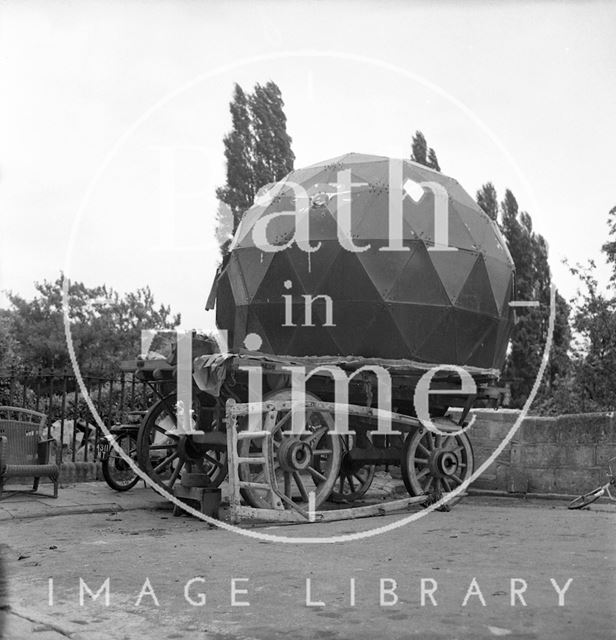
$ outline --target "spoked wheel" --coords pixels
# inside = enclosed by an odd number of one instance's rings
[[[373,449],[374,447],[366,431],[359,431],[356,435],[341,436],[342,458],[339,476],[330,497],[333,502],[353,502],[363,496],[371,486],[375,473],[376,465],[351,460],[349,453],[354,447],[360,447],[364,449]]]
[[[209,478],[209,486],[216,487],[225,479],[227,471],[227,460],[226,451],[222,448],[214,449],[194,441],[192,437],[173,433],[177,427],[176,404],[176,394],[172,393],[162,399],[149,410],[139,430],[137,449],[139,466],[158,484],[166,489],[171,490],[183,471],[204,474]],[[201,414],[197,397],[193,394],[193,407],[195,417]],[[194,424],[195,429],[199,429],[199,424]]]
[[[302,508],[308,508],[310,491],[315,493],[315,509],[327,499],[333,488],[340,469],[341,455],[340,437],[327,433],[334,428],[334,421],[331,414],[307,408],[305,414],[305,433],[296,435],[291,433],[292,423],[290,411],[279,411],[269,427],[271,433],[274,457],[274,470],[276,485],[279,491]],[[258,483],[266,482],[263,464],[240,463],[238,471],[240,480]],[[257,488],[242,488],[242,495],[251,506],[259,508],[272,508],[269,493]],[[265,439],[241,440],[239,448],[240,457],[261,457],[266,454]],[[282,389],[266,395],[263,401],[291,401],[291,389]],[[319,401],[313,394],[306,393],[306,401]]]
[[[120,454],[112,447],[109,453],[102,462],[102,473],[105,480],[110,487],[117,491],[125,491],[129,490],[136,485],[140,478]],[[136,462],[137,442],[136,438],[133,434],[127,433],[123,433],[115,438],[115,442],[124,452],[129,457]]]
[[[568,505],[568,509],[580,509],[585,507],[595,502],[602,496],[606,493],[604,488],[600,488],[593,491],[578,497],[571,501]]]
[[[421,427],[408,435],[404,442],[401,465],[402,477],[407,490],[411,496],[430,495],[430,502],[440,499],[442,495],[452,491],[472,475],[474,464],[473,450],[469,439],[464,433],[457,435],[439,435]],[[461,499],[457,497],[447,502],[445,506],[452,506]]]

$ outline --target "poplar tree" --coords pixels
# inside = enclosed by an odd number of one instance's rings
[[[286,130],[286,116],[284,112],[284,104],[280,90],[274,82],[270,81],[264,85],[256,84],[252,95],[249,100],[254,145],[253,164],[253,169],[255,192],[267,184],[280,180],[293,170],[295,157],[291,147],[292,140]]]
[[[226,184],[216,190],[217,198],[229,206],[233,217],[233,231],[235,231],[244,212],[252,205],[255,193],[253,158],[254,148],[254,141],[251,125],[249,99],[240,86],[235,83],[233,99],[230,104],[230,110],[232,118],[232,130],[223,138],[224,150],[226,162]]]
[[[498,221],[498,199],[496,190],[494,186],[491,182],[487,182],[477,191],[476,200],[481,209],[494,221]]]
[[[440,172],[440,168],[436,154],[433,148],[428,148],[428,147],[425,137],[421,131],[417,130],[412,140],[411,149],[411,160]]]
[[[281,179],[292,171],[295,157],[291,147],[292,140],[287,132],[284,105],[279,87],[270,80],[264,85],[256,84],[253,94],[246,94],[239,85],[235,84],[233,98],[230,104],[232,123],[231,131],[223,138],[226,167],[226,184],[216,190],[217,199],[230,208],[232,220],[227,220],[228,210],[219,207],[217,219],[217,234],[224,256],[228,246],[228,227],[234,233],[245,211],[252,206],[255,196],[264,185]]]

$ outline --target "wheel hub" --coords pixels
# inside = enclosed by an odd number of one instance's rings
[[[300,440],[295,440],[285,439],[281,444],[278,450],[278,457],[281,466],[284,471],[297,471],[306,469],[311,464],[312,456],[312,448],[307,442]]]
[[[198,443],[195,443],[191,437],[183,435],[179,438],[177,446],[178,455],[180,459],[186,462],[195,462],[201,459],[203,455],[202,447],[199,447]]]
[[[454,452],[448,451],[437,450],[432,457],[430,467],[434,474],[441,477],[446,476],[450,477],[454,475],[458,468],[458,459]]]

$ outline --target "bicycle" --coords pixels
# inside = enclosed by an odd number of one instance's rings
[[[612,469],[612,463],[616,460],[616,456],[608,461],[608,465],[609,471],[608,475],[609,481],[605,484],[583,495],[579,496],[570,502],[567,509],[579,509],[592,504],[607,493],[609,499],[616,502],[616,497],[610,491],[610,486],[616,487],[616,475]]]
[[[100,456],[103,476],[108,485],[116,491],[128,491],[136,485],[140,478],[113,447],[110,440],[113,440],[137,465],[137,438],[141,420],[145,412],[130,412],[129,417],[130,424],[113,425],[110,429],[110,435],[98,442],[98,452]]]

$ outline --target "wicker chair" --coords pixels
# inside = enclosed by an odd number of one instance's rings
[[[41,477],[49,477],[53,483],[54,489],[53,497],[57,498],[60,469],[59,460],[60,450],[57,446],[56,463],[49,463],[49,446],[53,438],[44,439],[44,429],[47,417],[41,413],[21,408],[5,406],[0,408],[0,496],[2,496],[4,484],[11,478],[34,477],[33,492],[37,491]]]

